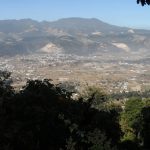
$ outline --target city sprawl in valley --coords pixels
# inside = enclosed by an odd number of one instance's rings
[[[21,87],[29,79],[42,79],[46,78],[51,79],[56,83],[70,81],[82,84],[97,85],[103,88],[109,92],[123,92],[149,90],[150,88],[150,45],[150,30],[141,30],[121,27],[110,25],[99,20],[95,19],[69,18],[67,19],[63,19],[53,22],[39,22],[28,19],[20,20],[8,20],[0,21],[0,70],[7,70],[12,72],[13,85],[16,87]]]

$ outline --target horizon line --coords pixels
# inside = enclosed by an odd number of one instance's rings
[[[32,18],[27,18],[29,17],[25,18],[17,18],[19,19],[15,18],[11,18],[7,19],[9,18],[5,19],[0,19],[0,21],[15,21],[26,20],[30,20],[35,21],[40,23],[43,22],[53,22],[65,19],[89,19],[90,20],[95,19],[99,21],[101,21],[110,25],[114,25],[115,26],[127,28],[136,29],[150,30],[150,27],[142,26],[143,25],[137,26],[123,25],[115,24],[105,21],[102,20],[98,18],[94,17],[64,17],[55,19],[47,20],[49,19],[45,20],[40,20]]]

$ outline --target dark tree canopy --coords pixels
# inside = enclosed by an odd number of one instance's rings
[[[78,101],[71,99],[71,94],[60,87],[49,82],[50,81],[46,79],[41,81],[37,80],[33,81],[28,81],[21,91],[10,95],[9,98],[6,94],[2,97],[0,94],[0,150],[66,150],[75,150],[100,149],[115,150],[111,147],[116,147],[120,141],[121,131],[120,126],[118,120],[118,113],[113,109],[109,111],[100,110],[96,109],[91,106],[94,97],[89,98],[85,103],[82,98]],[[7,87],[3,90],[5,91]]]
[[[148,5],[150,5],[150,0],[137,0],[138,5],[139,3],[143,6],[147,4]]]
[[[120,106],[116,105],[109,106],[110,102],[108,97],[98,88],[94,87],[89,87],[89,91],[88,96],[77,99],[72,99],[72,93],[74,93],[74,83],[60,84],[55,85],[50,82],[52,80],[45,79],[41,81],[39,80],[28,80],[25,86],[19,91],[15,91],[11,85],[11,73],[6,71],[0,71],[0,150],[118,150],[146,150],[150,149],[150,95],[146,93],[146,97],[141,96],[140,93],[134,93],[127,95],[128,100]],[[114,100],[115,96],[119,99],[118,95],[112,95]],[[121,109],[124,104],[125,108]]]

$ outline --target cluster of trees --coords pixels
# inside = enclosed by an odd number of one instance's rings
[[[113,93],[109,95],[110,98],[115,99],[121,100],[122,99],[128,99],[132,97],[145,98],[150,98],[150,90],[146,90],[142,92],[138,91],[123,92],[121,93]]]
[[[150,133],[150,99],[144,99],[144,100],[137,98],[131,98],[125,103],[125,107],[124,111],[121,112],[120,119],[120,123],[122,130],[124,134],[122,138],[122,140],[127,141],[131,141],[138,144],[139,145],[144,145],[148,150],[150,147],[150,143],[149,145],[150,139],[149,141]]]
[[[105,94],[97,89],[93,89],[89,88],[88,96],[84,97],[80,97],[77,101],[72,99],[72,93],[57,85],[52,84],[49,80],[45,80],[41,81],[37,80],[33,81],[28,81],[21,91],[15,92],[8,82],[10,74],[6,72],[1,72],[0,75],[0,150],[44,150],[42,149],[50,150],[115,150],[146,149],[150,148],[149,140],[150,134],[150,103],[148,99],[143,100],[139,99],[131,99],[125,103],[125,110],[115,109],[115,107],[105,109],[102,105],[105,105],[109,99]]]

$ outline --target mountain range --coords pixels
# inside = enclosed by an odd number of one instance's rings
[[[70,54],[84,55],[102,53],[100,52],[107,53],[120,53],[141,52],[143,51],[150,55],[150,49],[149,51],[150,43],[150,30],[138,29],[134,29],[125,27],[121,27],[109,24],[94,18],[89,19],[81,18],[64,18],[66,19],[61,19],[57,21],[50,22],[46,21],[39,22],[34,20],[29,19],[15,20],[0,20],[0,56],[4,56],[7,55],[11,56],[21,54],[27,54],[39,52],[42,53],[51,53],[58,52]]]

